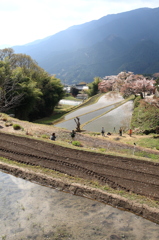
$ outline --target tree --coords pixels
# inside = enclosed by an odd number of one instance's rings
[[[115,79],[110,79],[112,80],[107,80],[101,81],[98,85],[98,89],[99,91],[104,93],[105,92],[112,91],[113,89],[113,84],[115,83]]]
[[[0,49],[0,59],[1,61],[5,61],[7,59],[5,58],[10,59],[11,59],[12,55],[13,57],[14,50],[11,48],[6,48],[4,49]]]
[[[14,108],[14,112],[16,117],[21,119],[25,119],[30,120],[30,115],[34,110],[37,103],[40,99],[42,97],[42,93],[40,88],[37,87],[37,82],[34,81],[30,78],[25,75],[24,76],[23,69],[19,67],[15,69],[14,68],[12,75],[13,75],[13,79],[14,81],[18,80],[20,84],[20,87],[19,94],[21,93],[23,94],[23,98],[21,101],[20,105]]]
[[[11,79],[6,79],[4,83],[1,85],[0,90],[0,112],[7,112],[11,109],[13,109],[18,106],[19,106],[24,96],[24,93],[18,94],[18,89],[19,91],[20,86],[18,82],[14,81]]]
[[[0,61],[0,111],[6,113],[10,110],[14,111],[15,115],[21,119],[34,120],[38,118],[47,116],[52,113],[54,108],[62,97],[64,96],[63,86],[60,81],[60,79],[58,79],[54,76],[50,76],[44,69],[40,68],[34,60],[32,60],[30,56],[23,54],[14,54],[13,49],[5,49],[0,51],[0,58],[4,61]]]
[[[88,92],[88,94],[90,97],[96,95],[97,94],[99,90],[98,91],[98,86],[101,81],[101,78],[99,77],[95,77],[93,82],[89,84],[88,85],[89,88],[87,92]]]
[[[79,132],[81,131],[80,126],[80,119],[81,118],[78,117],[74,118],[75,124],[76,122],[76,131]]]
[[[125,73],[127,72],[122,72],[115,76],[109,76],[105,77],[105,79],[99,83],[99,89],[101,92],[114,91],[118,91],[120,92],[126,97],[130,96],[132,94],[137,95],[135,94],[140,94],[142,99],[143,98],[144,98],[146,92],[150,91],[150,92],[154,90],[154,86],[155,82],[153,79],[147,79],[142,75],[135,75],[131,72]]]
[[[54,76],[49,76],[48,74],[44,74],[42,78],[38,80],[37,85],[37,86],[40,90],[41,88],[42,96],[38,102],[37,103],[34,110],[30,115],[31,120],[32,119],[35,119],[44,117],[48,116],[53,113],[54,108],[63,97],[65,93],[63,89],[63,85],[61,83],[59,79],[58,79]]]
[[[154,85],[155,81],[153,79],[149,80],[148,80],[145,78],[141,79],[139,79],[135,81],[126,81],[124,85],[122,86],[121,91],[124,94],[128,96],[132,94],[137,95],[135,94],[140,94],[141,98],[144,98],[145,97],[145,93],[149,91],[153,91],[154,89]]]
[[[75,97],[76,97],[79,92],[79,90],[77,88],[73,87],[71,87],[70,92],[74,98]]]
[[[24,96],[24,93],[19,93],[20,88],[21,88],[19,79],[13,79],[12,76],[9,64],[1,61],[0,64],[0,112],[6,112],[20,105],[20,103],[22,100]]]

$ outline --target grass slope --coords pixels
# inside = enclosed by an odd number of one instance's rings
[[[133,113],[131,125],[134,130],[135,128],[136,133],[142,133],[147,130],[149,131],[152,129],[154,129],[155,130],[158,125],[159,127],[159,108],[147,102],[143,99],[140,99],[139,97],[135,100],[134,105],[134,111]]]

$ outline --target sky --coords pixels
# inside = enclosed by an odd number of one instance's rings
[[[1,27],[0,44],[0,48],[9,47],[17,45],[23,45],[34,41],[40,39],[53,35],[72,26],[77,25],[98,19],[109,14],[114,14],[128,11],[140,8],[155,8],[159,7],[159,0],[24,0],[0,0],[0,17]]]

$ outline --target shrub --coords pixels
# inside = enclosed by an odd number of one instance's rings
[[[156,129],[156,134],[159,134],[159,126],[157,126]]]
[[[147,135],[152,133],[156,133],[156,129],[147,129],[144,131],[142,132]]]
[[[134,108],[137,108],[140,104],[141,97],[139,96],[135,98],[134,103]]]
[[[13,124],[13,129],[15,130],[19,130],[23,128],[18,124]]]
[[[105,148],[101,148],[99,149],[101,152],[105,152],[107,150]]]
[[[82,144],[78,141],[74,141],[73,140],[72,145],[80,147],[82,147]]]
[[[43,138],[46,139],[50,138],[49,137],[49,136],[45,134],[44,134],[40,136]]]

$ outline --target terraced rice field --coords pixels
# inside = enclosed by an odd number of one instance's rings
[[[84,107],[80,108],[73,112],[68,114],[65,116],[65,120],[71,119],[77,117],[75,116],[80,116],[88,113],[108,106],[124,100],[122,96],[118,93],[108,93],[104,95],[98,100],[98,102],[97,103]]]
[[[81,129],[82,129],[95,132],[100,132],[102,127],[104,127],[105,131],[109,131],[112,132],[115,126],[116,131],[119,131],[120,126],[121,127],[125,130],[125,129],[129,129],[129,125],[132,114],[133,108],[133,102],[131,101],[127,102],[123,104],[122,103],[124,99],[123,98],[119,93],[107,93],[100,98],[97,103],[84,107],[82,107],[66,115],[64,121],[55,125],[57,127],[64,128],[70,130],[72,130],[76,128],[76,124],[74,120],[74,118],[78,116],[80,119]],[[121,103],[122,104],[120,107],[116,107]]]
[[[133,110],[133,103],[134,102],[130,101],[122,105],[109,112],[98,118],[92,121],[84,126],[83,129],[89,131],[99,132],[101,131],[101,127],[104,127],[105,131],[108,132],[113,132],[115,126],[115,131],[118,132],[120,128],[120,127],[125,130],[128,130],[130,127],[130,123]]]
[[[81,125],[91,120],[104,113],[108,111],[113,108],[114,108],[115,105],[112,105],[101,109],[99,109],[95,111],[90,112],[80,116],[80,121]],[[74,120],[75,119],[71,119],[64,121],[54,126],[57,126],[55,127],[65,128],[69,130],[75,129],[76,128],[76,124]]]

